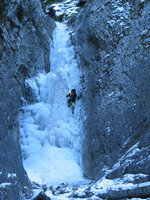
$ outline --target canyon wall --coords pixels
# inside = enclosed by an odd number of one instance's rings
[[[19,129],[19,111],[22,104],[22,96],[28,95],[25,89],[25,79],[34,76],[40,70],[44,70],[48,72],[50,68],[49,60],[50,50],[50,46],[49,44],[52,33],[55,26],[54,22],[50,17],[45,15],[43,12],[40,1],[29,0],[0,0],[0,120],[0,191],[0,199],[18,200],[26,196],[30,196],[30,191],[31,185],[26,173],[23,168],[21,151],[19,141],[20,136]]]
[[[150,80],[150,26],[149,22],[150,6],[150,2],[146,0],[140,1],[121,0],[115,1],[95,0],[87,1],[83,9],[79,12],[77,16],[71,19],[68,23],[73,30],[72,39],[73,43],[76,47],[76,51],[79,56],[79,65],[83,71],[83,76],[81,80],[83,84],[83,95],[82,100],[84,104],[86,119],[84,123],[85,129],[85,133],[83,139],[82,149],[84,172],[85,177],[97,179],[105,175],[109,178],[115,178],[120,177],[126,174],[136,174],[141,173],[150,175],[150,150],[149,146],[150,136]]]

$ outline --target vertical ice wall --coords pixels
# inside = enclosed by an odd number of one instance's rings
[[[44,72],[39,74],[37,77],[27,80],[27,84],[33,89],[37,102],[31,105],[26,105],[22,108],[23,110],[20,115],[21,144],[24,158],[23,162],[26,170],[31,181],[34,181],[40,184],[57,184],[63,182],[73,183],[82,179],[82,174],[80,165],[80,151],[81,145],[82,123],[82,106],[80,100],[76,102],[75,115],[72,114],[70,108],[67,107],[67,100],[66,95],[71,88],[76,88],[78,93],[80,89],[80,72],[76,63],[74,51],[69,39],[69,35],[64,24],[57,23],[57,26],[54,32],[53,39],[53,43],[51,49],[51,71],[47,74]]]

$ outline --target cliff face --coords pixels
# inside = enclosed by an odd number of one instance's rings
[[[128,1],[118,0],[108,1],[94,0],[88,2],[75,19],[71,19],[69,23],[76,33],[72,36],[72,40],[76,46],[77,52],[80,56],[80,64],[83,69],[83,75],[82,79],[84,91],[83,100],[85,107],[86,118],[85,123],[85,133],[83,141],[83,157],[84,173],[87,178],[98,178],[103,176],[108,169],[111,173],[107,174],[107,178],[115,178],[120,177],[125,174],[136,174],[141,173],[146,174],[150,174],[150,160],[149,156],[150,152],[149,144],[150,138],[150,109],[149,105],[150,101],[150,84],[149,80],[150,74],[150,29],[149,18],[150,2],[146,0],[140,1]]]
[[[50,18],[50,17],[43,14],[40,1],[34,1],[13,0],[9,1],[5,0],[0,0],[0,120],[0,191],[0,199],[10,199],[12,200],[21,199],[22,194],[26,193],[24,185],[30,188],[30,183],[22,165],[22,160],[19,139],[20,136],[19,131],[19,111],[21,104],[21,96],[25,95],[24,92],[24,82],[27,77],[30,77],[36,74],[38,70],[44,70],[49,71],[50,66],[49,65],[49,40],[51,36],[51,33],[54,27],[54,23]]]

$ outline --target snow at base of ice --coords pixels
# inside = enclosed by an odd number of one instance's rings
[[[20,114],[21,146],[23,154],[23,164],[31,181],[40,184],[45,184],[49,185],[59,184],[63,182],[71,183],[83,180],[81,165],[82,167],[81,158],[81,136],[83,131],[82,128],[82,112],[83,114],[81,100],[77,100],[75,108],[75,114],[73,115],[70,108],[68,108],[66,95],[71,89],[76,88],[79,95],[80,91],[80,71],[76,63],[74,50],[70,42],[70,37],[64,24],[58,23],[53,35],[53,42],[51,45],[51,52],[50,56],[51,66],[51,71],[47,74],[44,72],[39,73],[37,77],[25,81],[30,86],[34,92],[36,103],[29,105],[24,105]]]
[[[105,193],[110,190],[117,191],[121,189],[124,190],[130,189],[134,189],[140,187],[150,186],[150,182],[141,183],[137,184],[134,184],[130,182],[125,182],[125,180],[128,180],[129,181],[131,177],[134,178],[134,175],[130,174],[127,174],[129,175],[125,175],[127,176],[123,178],[125,179],[120,179],[120,178],[112,180],[107,179],[103,178],[103,179],[99,181],[91,187],[91,191],[95,194],[100,193]]]
[[[90,200],[95,200],[102,199],[98,197],[100,193],[101,194],[105,194],[110,192],[108,191],[118,191],[123,190],[125,191],[129,189],[133,189],[133,190],[137,188],[148,187],[150,186],[150,182],[141,183],[135,184],[131,183],[130,180],[134,180],[137,176],[140,177],[144,177],[148,175],[142,174],[135,174],[137,175],[130,174],[126,174],[122,179],[118,178],[118,179],[111,180],[104,178],[96,182],[90,183],[84,181],[83,183],[75,185],[74,183],[74,186],[78,188],[74,189],[74,187],[69,185],[66,188],[65,186],[64,193],[52,194],[54,193],[49,189],[44,193],[53,200],[60,200],[79,199],[84,199],[86,200],[88,198],[83,198],[84,195],[85,197],[88,190],[90,194],[91,193],[92,193],[92,197],[91,195]],[[34,190],[34,197],[38,195],[41,191],[40,189],[36,189],[38,190]],[[130,198],[130,200],[139,200],[142,198]],[[77,198],[71,198],[72,194],[77,195]],[[147,199],[148,200],[150,198],[145,198],[145,200]],[[125,199],[128,200],[128,198]]]

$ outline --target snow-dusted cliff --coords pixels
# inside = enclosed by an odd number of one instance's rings
[[[54,27],[54,23],[49,16],[46,16],[43,12],[40,1],[34,1],[10,0],[12,1],[1,0],[0,3],[0,199],[19,200],[23,194],[29,195],[26,188],[31,188],[31,185],[23,168],[22,163],[22,157],[19,140],[20,139],[19,120],[19,112],[21,104],[21,96],[29,95],[24,89],[25,79],[36,74],[38,70],[44,70],[49,71],[50,66],[49,61],[49,57],[50,53],[49,44],[51,33]]]
[[[77,51],[80,56],[80,64],[83,68],[83,77],[85,108],[87,120],[85,122],[85,135],[83,145],[83,160],[86,177],[91,177],[96,178],[101,177],[109,172],[108,178],[113,178],[120,177],[128,173],[135,174],[141,173],[146,174],[150,174],[150,161],[149,156],[150,150],[149,146],[150,134],[149,118],[150,111],[149,107],[150,91],[149,93],[150,85],[149,79],[150,75],[150,63],[149,59],[150,47],[150,35],[149,12],[150,5],[149,1],[123,1],[119,0],[115,1],[102,1],[94,0],[88,4],[86,8],[77,17],[70,20],[70,24],[74,29],[75,33],[72,37],[77,47]]]

